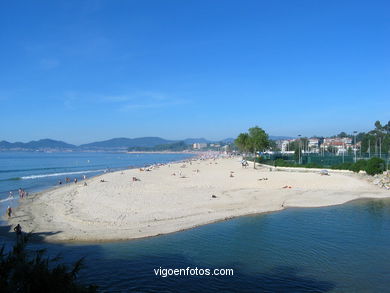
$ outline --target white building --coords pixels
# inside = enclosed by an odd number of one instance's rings
[[[205,143],[194,143],[193,145],[193,149],[199,149],[206,148],[207,146],[207,144]]]

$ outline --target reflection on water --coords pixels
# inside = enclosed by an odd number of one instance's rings
[[[388,275],[390,271],[390,200],[361,200],[344,205],[331,207],[307,209],[296,208],[274,213],[244,217],[201,227],[182,232],[146,239],[122,242],[98,244],[46,245],[50,254],[54,255],[60,251],[70,263],[83,255],[87,257],[87,269],[81,273],[81,280],[98,284],[104,290],[114,291],[191,292],[316,292],[386,292],[390,286]],[[234,268],[234,276],[194,276],[190,277],[180,276],[163,278],[155,275],[154,270],[160,268]],[[42,247],[42,244],[31,244],[32,248]]]

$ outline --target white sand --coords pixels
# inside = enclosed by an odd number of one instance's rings
[[[192,166],[187,163],[185,168],[180,167],[184,164],[180,163],[163,166],[148,172],[137,169],[105,174],[87,180],[88,185],[83,187],[83,182],[68,185],[38,194],[29,199],[23,200],[10,223],[15,226],[19,222],[25,232],[46,233],[45,240],[50,241],[105,241],[131,239],[169,233],[238,216],[279,210],[288,207],[315,207],[339,204],[359,198],[381,198],[390,196],[390,191],[383,190],[351,174],[335,172],[330,172],[330,176],[322,176],[316,172],[270,172],[268,168],[261,168],[254,170],[252,164],[247,168],[242,168],[239,158],[192,162]],[[142,181],[132,182],[133,175]],[[179,172],[187,177],[180,179]],[[230,171],[234,171],[234,177],[230,177]],[[287,185],[293,188],[281,188]],[[100,182],[103,177],[106,182]],[[257,180],[262,178],[269,180]]]

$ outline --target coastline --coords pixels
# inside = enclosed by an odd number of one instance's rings
[[[316,172],[289,172],[269,171],[269,168],[259,166],[255,171],[252,166],[243,169],[238,158],[223,158],[215,160],[206,160],[192,159],[190,163],[177,162],[153,168],[150,172],[137,169],[129,169],[95,176],[86,180],[87,186],[81,184],[71,184],[37,193],[30,198],[23,200],[15,211],[15,217],[8,222],[13,225],[20,223],[25,231],[45,235],[44,240],[51,242],[94,242],[117,241],[149,237],[176,232],[241,216],[277,211],[290,207],[317,207],[335,205],[362,198],[381,198],[390,197],[390,192],[382,190],[351,174],[342,174],[330,171],[331,176],[322,176]],[[140,178],[140,181],[131,181],[132,177]]]

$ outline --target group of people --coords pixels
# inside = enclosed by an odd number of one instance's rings
[[[19,198],[22,199],[28,196],[28,192],[21,188],[18,189]],[[13,211],[10,205],[9,207],[9,204],[6,210],[6,214],[8,218],[11,218],[12,216]],[[13,193],[11,190],[9,193],[8,199],[14,199]]]
[[[20,188],[19,188],[18,192],[19,194],[19,198],[22,199],[23,199],[23,198],[28,196],[28,191],[27,193],[24,189]]]
[[[244,158],[241,162],[242,167],[246,168],[250,165],[249,164]]]
[[[68,177],[66,177],[65,180],[66,183],[70,183],[71,181],[72,180]],[[75,179],[74,177],[73,181],[76,185],[78,183],[78,179],[76,177]],[[63,184],[62,180],[59,180],[58,183],[58,185],[62,185]],[[83,175],[83,179],[85,180],[87,178],[86,175]]]

